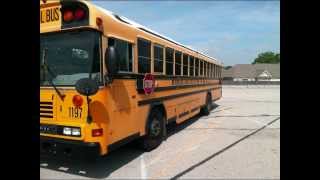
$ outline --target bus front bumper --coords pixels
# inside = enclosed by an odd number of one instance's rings
[[[99,143],[87,143],[79,141],[60,139],[41,136],[40,137],[40,153],[43,154],[53,155],[60,156],[66,156],[84,158],[94,158],[98,157],[100,152],[100,148]]]

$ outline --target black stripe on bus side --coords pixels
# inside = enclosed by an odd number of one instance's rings
[[[44,109],[53,109],[53,107],[51,106],[40,106],[40,110],[41,108]]]
[[[200,107],[196,107],[190,110],[191,112],[192,113],[198,110]]]
[[[207,84],[191,84],[179,85],[169,86],[163,87],[159,87],[155,88],[154,92],[155,91],[156,92],[168,90],[172,90],[186,88],[199,87],[204,86],[217,85],[217,83],[209,83]]]
[[[218,88],[212,88],[201,90],[190,92],[179,94],[178,94],[167,96],[157,98],[153,98],[144,100],[138,101],[138,106],[146,105],[152,103],[162,101],[168,100],[176,98],[190,95],[209,91],[216,89],[219,89],[220,87]]]
[[[179,114],[179,118],[181,118],[189,114],[189,111],[185,111],[187,112],[182,112],[184,113]]]
[[[218,78],[202,77],[184,76],[180,76],[164,75],[154,74],[155,79],[164,80],[221,80]],[[113,75],[112,79],[141,79],[141,81],[144,77],[144,74],[130,73],[120,73]]]
[[[41,113],[53,114],[53,111],[44,110],[40,110],[40,114]]]
[[[134,134],[129,136],[118,141],[113,143],[108,146],[108,152],[112,151],[132,141],[140,137],[140,133],[136,133]]]
[[[159,92],[161,91],[174,90],[187,88],[200,87],[206,86],[219,85],[216,83],[208,83],[206,84],[191,84],[175,85],[171,86],[157,87],[154,89],[154,92]],[[144,90],[142,89],[137,89],[137,92],[140,94],[144,94]]]

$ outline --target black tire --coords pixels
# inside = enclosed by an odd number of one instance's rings
[[[158,109],[155,109],[150,113],[147,124],[146,135],[141,139],[140,144],[143,150],[148,152],[154,149],[160,145],[165,138],[166,136],[166,129],[165,118],[163,114],[163,112]]]
[[[209,93],[208,92],[206,99],[206,103],[202,108],[201,110],[203,115],[208,116],[213,107],[211,94]]]

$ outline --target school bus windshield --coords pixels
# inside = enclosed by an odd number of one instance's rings
[[[98,81],[101,82],[100,65],[100,57],[99,50],[100,44],[99,39],[99,33],[94,31],[84,30],[80,31],[61,32],[52,34],[44,34],[40,35],[40,82],[40,86],[50,86],[50,81],[57,86],[74,86],[79,79],[89,77]],[[44,61],[51,72],[50,72],[41,66]],[[46,51],[46,55],[44,59],[43,55],[44,51]]]

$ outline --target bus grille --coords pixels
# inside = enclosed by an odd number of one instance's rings
[[[40,102],[40,118],[53,118],[53,103],[51,102]]]

